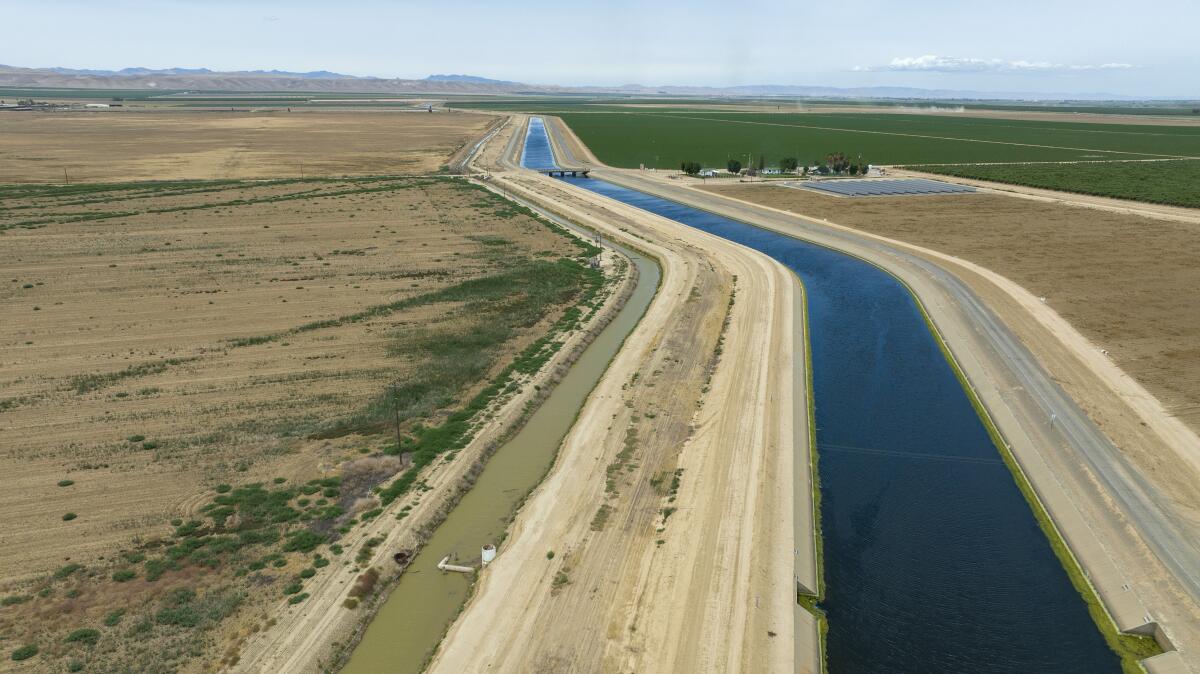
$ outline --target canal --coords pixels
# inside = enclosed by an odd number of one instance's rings
[[[828,618],[827,664],[833,674],[889,672],[1077,672],[1090,674],[1121,671],[1119,659],[1108,647],[1052,549],[907,288],[880,268],[830,249],[596,179],[564,178],[569,183],[766,253],[799,275],[807,295],[821,495],[826,597],[821,606]],[[531,122],[525,161],[546,162],[550,147],[540,118]]]

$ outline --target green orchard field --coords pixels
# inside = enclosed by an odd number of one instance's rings
[[[1200,160],[1180,160],[1176,161],[1048,164],[973,165],[945,166],[919,166],[919,170],[961,177],[1161,204],[1200,208]]]
[[[788,155],[809,163],[834,151],[873,164],[934,164],[1200,158],[1200,127],[1118,125],[988,119],[962,119],[923,115],[867,114],[823,114],[722,113],[690,112],[566,112],[559,115],[602,161],[614,166],[676,168],[681,161],[697,161],[707,166],[722,167],[730,157],[746,161],[746,155],[764,156],[768,165]]]

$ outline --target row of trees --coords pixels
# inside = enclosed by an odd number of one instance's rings
[[[832,153],[827,155],[823,160],[818,160],[815,164],[817,167],[817,172],[824,175],[832,174],[839,175],[848,173],[850,175],[866,175],[869,165],[864,163],[853,163],[842,153]]]
[[[868,165],[864,163],[853,163],[842,153],[830,153],[825,158],[814,161],[816,172],[825,175],[839,175],[846,174],[853,175],[867,175]],[[795,157],[783,157],[778,164],[781,172],[790,173],[796,172],[799,167],[806,176],[810,168],[799,166],[799,162]],[[680,171],[688,175],[698,175],[702,169],[702,164],[692,161],[682,161],[680,165]],[[731,158],[727,162],[726,170],[733,175],[741,173],[743,166],[740,160]],[[760,156],[757,162],[757,171],[762,172],[766,160]]]

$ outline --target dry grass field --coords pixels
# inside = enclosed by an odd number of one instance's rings
[[[281,110],[254,112],[162,110],[158,111],[19,113],[0,114],[0,183],[57,182],[75,182],[198,179],[327,177],[436,173],[449,157],[484,130],[495,117],[466,113],[424,113],[391,111],[327,112],[288,112]]]
[[[211,627],[264,593],[276,602],[287,573],[301,572],[315,548],[291,537],[298,531],[331,532],[372,503],[369,488],[419,457],[423,424],[432,428],[468,400],[558,320],[583,291],[580,245],[507,202],[458,178],[386,178],[0,187],[0,314],[0,470],[7,488],[0,493],[0,648],[6,665],[11,651],[33,643],[42,651],[32,663],[56,672],[76,661],[91,671],[205,669],[195,659],[215,647]],[[379,455],[395,448],[387,386],[400,380],[406,451],[401,457]],[[354,488],[344,463],[362,454]],[[257,613],[241,620],[257,629],[269,619]]]
[[[805,190],[763,185],[733,185],[707,188],[716,193],[819,218],[954,255],[1000,273],[1040,297],[1089,338],[1109,351],[1116,363],[1158,397],[1170,411],[1195,429],[1200,429],[1200,351],[1194,338],[1200,331],[1200,268],[1197,264],[1197,225],[987,194],[851,199],[827,196]]]

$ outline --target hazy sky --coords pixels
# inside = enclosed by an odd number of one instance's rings
[[[1128,95],[1200,98],[1200,1],[1116,2],[1112,0],[909,0],[905,2],[874,0],[817,2],[733,0],[562,2],[328,0],[0,0],[5,30],[0,42],[0,64],[118,69],[126,66],[238,69],[332,70],[349,74],[417,78],[433,73],[462,73],[534,83],[574,85],[659,84],[705,85],[768,84],[851,86],[890,86],[1030,92],[1104,92]]]

